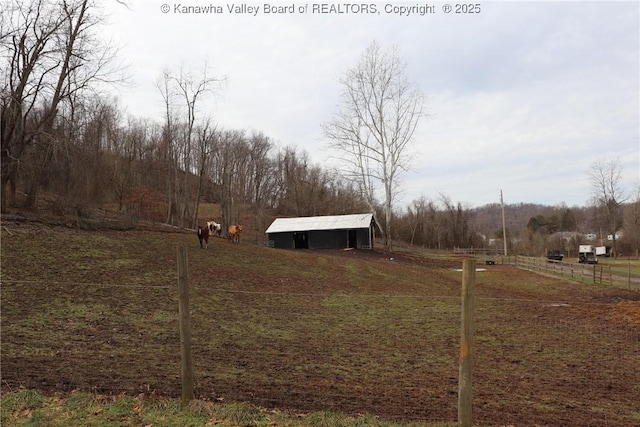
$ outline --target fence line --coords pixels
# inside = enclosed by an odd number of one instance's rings
[[[610,265],[575,263],[562,261],[550,260],[545,258],[518,256],[516,262],[517,267],[530,271],[540,272],[587,283],[631,289],[640,289],[640,275],[632,274],[630,265],[626,268],[617,268]]]

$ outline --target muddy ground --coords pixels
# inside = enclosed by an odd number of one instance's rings
[[[197,239],[190,234],[129,231],[80,231],[71,228],[2,224],[2,389],[33,388],[52,393],[79,389],[104,394],[180,396],[180,337],[177,321],[176,246],[189,245],[194,379],[197,398],[216,401],[242,401],[295,413],[323,410],[373,414],[389,420],[455,421],[457,417],[459,318],[460,260],[374,251],[281,251],[214,239],[208,250],[197,249]],[[476,422],[489,425],[640,426],[640,293],[571,283],[498,265],[477,274],[474,374],[474,413]]]

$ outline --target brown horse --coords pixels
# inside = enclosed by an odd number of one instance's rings
[[[203,248],[203,240],[204,242],[204,247],[208,249],[209,229],[207,226],[203,227],[198,225],[198,229],[197,233],[200,244],[200,247]]]
[[[240,233],[243,229],[243,225],[229,225],[228,230],[229,240],[233,243],[239,243],[240,239]]]

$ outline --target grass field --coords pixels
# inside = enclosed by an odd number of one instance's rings
[[[59,227],[2,224],[2,425],[19,425],[40,416],[43,425],[54,425],[55,416],[83,418],[75,425],[171,424],[153,419],[173,412],[180,393],[180,340],[177,321],[177,246],[188,246],[196,401],[175,425],[255,425],[429,425],[456,421],[460,302],[461,260],[444,257],[430,258],[377,251],[283,251],[214,239],[208,250],[200,250],[194,234],[128,231],[91,232]],[[640,371],[640,293],[574,283],[498,265],[477,274],[474,376],[474,419],[480,425],[595,425],[624,426],[640,424]]]
[[[640,275],[640,260],[636,259],[615,259],[611,258],[601,257],[599,260],[599,264],[605,266],[610,266],[617,274],[624,275],[628,273],[636,276]]]

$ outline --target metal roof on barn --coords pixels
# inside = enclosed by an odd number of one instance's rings
[[[373,214],[370,213],[366,214],[356,214],[328,216],[303,217],[289,218],[276,218],[266,231],[267,234],[275,233],[326,230],[357,229],[370,227],[373,220]]]

